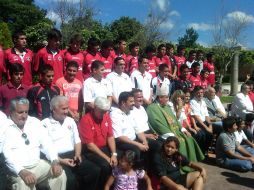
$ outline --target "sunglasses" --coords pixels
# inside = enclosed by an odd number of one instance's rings
[[[25,144],[28,145],[30,144],[30,142],[27,137],[27,134],[26,133],[22,133],[22,137],[25,141]]]

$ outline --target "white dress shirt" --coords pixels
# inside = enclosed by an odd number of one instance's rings
[[[148,120],[148,116],[143,106],[141,106],[138,108],[134,106],[133,110],[131,110],[130,115],[130,117],[132,117],[134,121],[134,129],[136,134],[144,132],[149,130]]]
[[[50,117],[43,120],[42,121],[43,126],[45,127],[47,131],[49,136],[52,140],[55,149],[59,154],[64,153],[71,151],[74,151],[74,147],[76,143],[77,144],[81,142],[78,131],[77,126],[74,120],[75,119],[69,118],[71,117],[66,117],[62,125],[59,121],[57,121],[52,117]]]
[[[246,114],[251,112],[252,110],[253,112],[253,105],[248,95],[244,95],[243,93],[238,93],[234,98],[231,108],[231,114],[234,115],[238,116],[244,119],[245,119]]]
[[[142,76],[142,73],[138,70],[136,70],[132,72],[131,76],[130,76],[133,88],[136,88],[142,90],[144,98],[147,100],[149,100],[152,94],[151,84],[152,76],[151,74],[145,71],[145,72]],[[137,85],[136,87],[135,81],[137,81]]]
[[[103,78],[99,81],[92,77],[86,79],[83,84],[83,94],[84,102],[94,102],[95,98],[98,97],[103,97],[108,98],[106,97],[112,96],[112,89],[110,84],[109,81]]]
[[[122,137],[120,136],[125,136],[129,138],[131,140],[135,140],[136,138],[136,136],[134,126],[134,122],[133,118],[130,117],[130,113],[129,115],[126,115],[123,111],[118,108],[114,108],[110,113],[111,121],[112,119],[112,124],[114,135],[115,138]]]
[[[127,74],[123,73],[120,75],[115,72],[112,72],[107,75],[106,79],[110,82],[113,93],[113,96],[118,100],[120,93],[126,91],[131,91],[132,89],[132,84],[130,78]]]
[[[203,122],[206,120],[206,116],[209,116],[206,104],[204,100],[199,101],[194,98],[190,101],[191,111],[191,115],[196,115],[200,117]]]
[[[225,108],[224,107],[220,100],[220,99],[216,94],[215,97],[213,101],[214,101],[216,108],[221,110],[225,115],[226,113]]]
[[[3,152],[6,159],[6,163],[8,168],[17,175],[18,175],[21,170],[28,168],[34,167],[39,163],[40,159],[40,152],[43,148],[43,151],[46,155],[48,159],[52,161],[58,159],[57,153],[52,146],[52,142],[50,138],[49,138],[45,129],[42,125],[40,121],[36,118],[28,116],[25,124],[23,130],[17,127],[17,126],[11,119],[10,125],[8,125],[8,128],[5,133],[5,141],[3,147]],[[23,132],[26,134],[27,138],[22,137]],[[29,144],[25,144],[26,140],[29,140]]]

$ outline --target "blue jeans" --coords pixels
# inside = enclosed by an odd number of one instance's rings
[[[245,150],[254,156],[254,148],[253,148],[246,144],[242,145],[241,145]]]
[[[250,170],[252,170],[253,167],[251,161],[238,159],[234,159],[226,158],[223,163],[222,166],[228,169],[229,169],[242,172],[246,172]],[[240,153],[236,152],[236,154],[242,155]]]

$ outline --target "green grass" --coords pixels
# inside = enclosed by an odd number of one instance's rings
[[[233,102],[233,98],[235,97],[232,96],[223,96],[220,98],[222,103],[232,103]]]

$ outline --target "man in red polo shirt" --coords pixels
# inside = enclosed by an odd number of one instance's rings
[[[23,78],[23,83],[28,86],[32,85],[32,74],[33,56],[33,52],[30,50],[26,48],[27,42],[25,33],[21,31],[19,31],[14,33],[12,39],[13,39],[14,47],[12,48],[7,49],[4,54],[5,54],[5,70],[7,71],[7,75],[10,65],[10,64],[17,63],[21,64],[24,68],[25,72]],[[10,79],[10,77],[8,74],[8,79]]]
[[[194,62],[191,67],[192,73],[191,71],[191,75],[190,73],[188,80],[192,82],[192,89],[194,89],[196,85],[197,86],[201,86],[201,78],[199,72],[200,74],[200,66],[199,62]]]
[[[150,73],[152,76],[152,78],[156,77],[156,66],[155,57],[154,55],[156,51],[156,49],[153,45],[149,45],[151,46],[147,46],[145,49],[145,52],[147,56],[148,60],[149,67],[148,68],[146,71]]]
[[[185,47],[183,45],[179,45],[177,48],[177,55],[174,56],[175,61],[177,68],[177,76],[180,76],[180,69],[181,65],[185,64],[186,60],[185,55],[184,57],[185,51]]]
[[[74,62],[78,63],[78,71],[76,75],[76,78],[82,82],[83,82],[83,71],[84,55],[81,51],[80,49],[84,42],[84,41],[81,35],[77,34],[73,36],[72,36],[69,43],[69,48],[64,51],[64,68],[66,68],[67,63],[70,61],[76,61]]]
[[[104,77],[106,77],[112,70],[114,60],[111,55],[111,51],[113,50],[113,42],[110,40],[104,40],[101,45],[101,51],[99,53],[100,58],[99,60],[104,63],[105,70],[104,71]]]
[[[122,39],[118,39],[117,42],[115,51],[113,51],[112,50],[111,55],[113,58],[114,59],[117,57],[122,57],[126,62],[126,59],[127,55],[125,54],[126,44],[126,40]]]
[[[107,98],[97,97],[94,102],[94,109],[90,112],[84,115],[80,122],[79,126],[79,130],[81,141],[84,146],[84,155],[91,161],[101,168],[101,172],[99,184],[99,189],[104,189],[105,182],[111,173],[111,167],[118,165],[117,164],[117,157],[115,141],[113,134],[112,123],[109,115],[107,112],[109,111],[111,103]]]
[[[10,101],[17,96],[26,97],[27,95],[28,90],[28,86],[22,83],[22,81],[24,74],[24,68],[21,64],[17,63],[12,63],[9,68],[10,80],[8,83],[0,87],[0,106],[2,111],[7,115],[9,115],[9,113]]]
[[[138,60],[139,50],[139,46],[140,46],[138,42],[131,42],[133,43],[129,44],[129,48],[130,54],[127,56],[126,61],[126,65],[125,72],[130,75],[132,72],[138,68]]]
[[[83,65],[84,80],[85,80],[90,77],[91,73],[91,66],[92,62],[96,60],[100,60],[100,55],[99,57],[98,51],[100,47],[100,41],[98,39],[94,38],[90,38],[88,41],[88,45],[87,50],[83,52],[84,56],[84,67]]]
[[[63,52],[59,49],[59,46],[61,41],[62,35],[60,31],[56,29],[51,29],[48,33],[47,37],[48,43],[48,44],[46,47],[39,50],[35,57],[35,65],[34,70],[38,73],[44,64],[48,64],[52,66],[54,70],[54,76],[53,83],[55,83],[57,79],[61,78],[63,76],[64,68]]]

